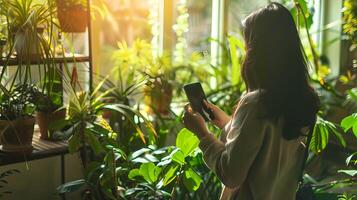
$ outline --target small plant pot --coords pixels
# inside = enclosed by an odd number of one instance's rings
[[[170,112],[170,106],[172,101],[173,93],[173,89],[171,84],[167,81],[161,79],[161,80],[156,79],[152,84],[146,87],[145,91],[146,95],[145,99],[148,106],[148,112],[154,114],[168,115]]]
[[[25,31],[21,30],[17,30],[14,35],[15,39],[15,49],[17,54],[17,58],[22,60],[24,61],[37,59],[41,57],[41,43],[40,38],[43,36],[39,36],[44,33],[44,28],[40,27],[38,28],[37,29],[37,35],[32,35],[29,39],[27,36]]]
[[[68,6],[67,4],[67,0],[57,0],[57,15],[60,25],[61,29],[63,32],[76,33],[85,32],[88,24],[87,12],[83,6],[81,5]]]
[[[53,137],[53,133],[58,130],[53,130],[50,128],[50,124],[58,120],[62,120],[65,119],[66,115],[66,109],[62,109],[54,112],[46,113],[48,112],[37,111],[36,114],[36,119],[37,123],[39,126],[41,136],[40,137],[41,139],[53,141],[57,139],[55,139]]]
[[[19,119],[10,121],[8,120],[0,120],[0,134],[1,132],[0,138],[2,145],[2,151],[11,153],[20,154],[27,154],[31,153],[33,149],[32,142],[33,135],[34,131],[35,119],[34,117],[26,117]]]

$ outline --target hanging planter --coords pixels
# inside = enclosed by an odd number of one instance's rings
[[[62,31],[65,32],[76,33],[85,32],[88,24],[87,12],[85,3],[81,0],[57,0],[57,15],[61,28]]]
[[[51,129],[51,124],[59,120],[64,120],[66,116],[66,109],[60,109],[62,110],[57,110],[53,112],[49,112],[37,111],[36,114],[36,120],[40,130],[40,134],[41,134],[40,138],[46,140],[56,140],[53,136],[55,131],[57,131],[52,128]]]
[[[31,153],[33,149],[32,144],[32,140],[34,131],[35,119],[34,117],[26,117],[21,119],[11,120],[0,120],[0,133],[1,131],[0,139],[2,146],[2,151],[10,153],[22,153],[27,154]]]

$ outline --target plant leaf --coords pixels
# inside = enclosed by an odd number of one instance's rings
[[[344,118],[341,122],[341,126],[344,130],[346,132],[356,124],[357,124],[357,113],[355,113],[349,116]]]
[[[171,165],[169,169],[164,176],[163,182],[164,186],[165,186],[171,183],[176,177],[176,175],[175,177],[178,167],[178,165],[173,165],[172,167]]]
[[[184,172],[183,181],[184,184],[187,189],[192,192],[196,191],[199,188],[202,181],[201,177],[191,168],[190,168]]]
[[[135,177],[140,176],[141,176],[140,171],[139,169],[133,169],[129,172],[128,177],[129,179],[134,180]]]
[[[192,132],[185,128],[183,128],[178,134],[176,141],[176,145],[182,152],[184,156],[185,157],[192,153],[198,146],[199,142],[199,140]]]
[[[57,186],[57,191],[59,194],[63,194],[76,191],[80,189],[82,186],[86,184],[86,181],[83,179],[78,180],[69,182],[68,182],[58,187]]]
[[[339,173],[344,173],[352,177],[355,177],[353,176],[357,175],[357,170],[338,170]]]

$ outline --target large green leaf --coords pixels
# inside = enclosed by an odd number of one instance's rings
[[[311,150],[316,154],[320,153],[320,152],[326,148],[328,142],[329,134],[328,127],[323,119],[319,118],[318,118],[317,122],[314,128],[313,134],[310,145],[310,150]]]
[[[341,125],[343,128],[346,133],[349,129],[353,128],[352,129],[352,130],[355,136],[357,137],[357,113],[355,113],[347,117],[342,120]]]
[[[192,132],[185,128],[178,133],[178,135],[176,141],[176,146],[181,150],[185,157],[192,153],[198,146],[199,144],[199,140]]]
[[[172,153],[171,156],[172,156],[171,159],[181,165],[184,165],[186,163],[185,160],[185,156],[181,150],[179,148],[178,150]]]
[[[191,168],[190,168],[184,172],[183,181],[184,184],[187,189],[192,192],[196,191],[199,188],[202,181],[202,178]]]
[[[177,165],[174,165],[170,166],[170,167],[164,176],[163,182],[164,186],[168,185],[169,184],[174,180],[176,176],[176,172],[177,172],[179,166]]]
[[[161,172],[161,168],[156,166],[152,163],[142,163],[140,167],[140,173],[143,177],[148,183],[152,183],[156,182]]]

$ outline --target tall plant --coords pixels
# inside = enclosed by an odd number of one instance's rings
[[[55,6],[53,1],[45,1],[41,3],[34,0],[0,0],[0,14],[6,16],[8,27],[8,35],[10,51],[5,62],[5,66],[1,69],[0,79],[4,77],[7,66],[12,54],[16,51],[19,64],[10,84],[10,89],[17,81],[21,84],[32,83],[31,64],[37,64],[39,77],[42,82],[40,83],[42,93],[47,95],[51,101],[46,104],[39,104],[38,109],[46,111],[53,111],[59,107],[61,103],[61,98],[55,88],[56,84],[58,84],[58,74],[54,60],[55,52],[54,54],[53,48],[55,41],[56,35],[54,31],[54,27],[56,24],[53,17],[55,13]]]

